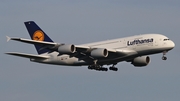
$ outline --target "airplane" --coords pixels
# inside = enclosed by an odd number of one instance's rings
[[[34,21],[28,21],[24,23],[28,31],[31,38],[32,39],[28,39],[13,37],[12,38],[7,36],[7,41],[12,40],[34,45],[37,51],[38,55],[15,52],[8,52],[5,54],[17,56],[30,59],[30,61],[40,63],[57,65],[74,66],[88,66],[88,69],[93,70],[102,71],[106,71],[110,70],[114,71],[118,71],[118,68],[114,66],[121,61],[129,62],[136,67],[142,67],[147,66],[150,62],[150,58],[148,55],[156,54],[159,53],[163,53],[162,60],[167,60],[166,53],[171,50],[175,47],[175,43],[167,37],[161,34],[149,34],[137,35],[128,37],[109,40],[97,42],[78,45],[71,44],[59,43],[54,42]],[[108,68],[110,69],[103,67],[104,66],[105,65],[112,65]]]

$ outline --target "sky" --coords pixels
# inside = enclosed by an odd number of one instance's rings
[[[0,101],[179,101],[180,97],[180,70],[178,62],[180,62],[179,52],[180,52],[179,40],[180,36],[180,1],[178,0],[99,0],[56,0],[52,1],[46,0],[1,0],[0,7],[0,86]],[[6,36],[15,37],[30,38],[26,29],[23,23],[26,21],[34,21],[56,42],[74,44],[80,44],[117,38],[149,33],[159,33],[165,35],[175,42],[176,45],[174,49],[167,54],[168,60],[166,61],[161,60],[162,54],[151,55],[151,62],[148,66],[141,68],[137,68],[129,63],[125,62],[118,63],[117,67],[120,69],[116,72],[110,71],[106,72],[94,71],[88,70],[86,66],[79,67],[67,66],[61,66],[41,64],[30,62],[29,59],[6,55],[5,52],[20,52],[33,54],[37,54],[33,45],[12,41],[6,42]]]

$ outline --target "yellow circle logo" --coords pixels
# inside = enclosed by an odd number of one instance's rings
[[[31,39],[39,41],[44,41],[44,33],[42,31],[38,30],[33,34],[33,38]]]

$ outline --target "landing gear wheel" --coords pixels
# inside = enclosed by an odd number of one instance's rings
[[[162,59],[163,60],[167,60],[167,57],[163,56]]]
[[[108,69],[107,68],[103,68],[103,71],[108,71]]]
[[[94,70],[101,71],[108,71],[108,69],[106,68],[100,67],[102,68],[97,68]]]
[[[113,67],[109,67],[109,70],[112,70]]]
[[[109,67],[109,70],[116,71],[118,71],[118,68],[114,67]]]
[[[101,71],[108,71],[108,68],[105,68],[100,65],[90,65],[89,64],[88,69],[92,70]]]
[[[115,68],[115,67],[111,70],[114,71],[118,71],[118,68]]]

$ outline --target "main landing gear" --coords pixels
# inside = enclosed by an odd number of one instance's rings
[[[118,71],[118,68],[114,67],[115,64],[113,64],[110,68],[109,66],[109,70],[116,71]]]
[[[167,57],[165,56],[167,52],[168,51],[164,51],[163,53],[162,60],[167,60]]]
[[[108,68],[103,67],[100,65],[96,65],[98,64],[94,65],[90,65],[89,64],[88,69],[92,70],[103,71],[108,71]],[[110,68],[109,66],[109,70],[116,71],[118,71],[118,68],[114,67],[114,66],[113,64]]]
[[[103,67],[99,65],[90,65],[89,64],[88,69],[92,70],[103,71],[108,71],[108,69]]]
[[[93,65],[89,65],[88,68],[88,69],[92,70],[103,71],[108,71],[108,68],[104,68],[103,65],[99,65],[97,64],[97,60],[92,61],[94,62]],[[117,63],[113,64],[110,68],[109,66],[109,70],[116,71],[118,71],[118,68],[114,67]]]

